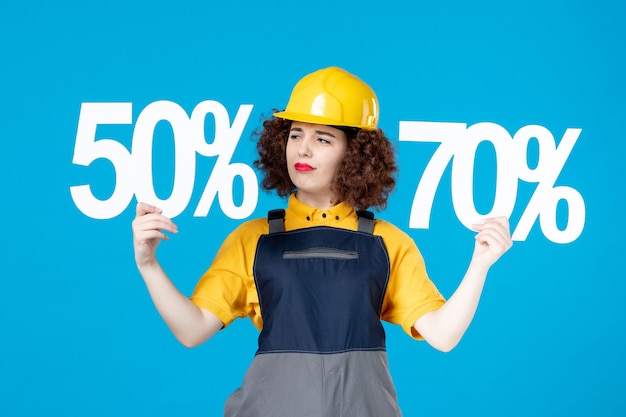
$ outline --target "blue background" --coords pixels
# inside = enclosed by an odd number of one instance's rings
[[[226,106],[232,119],[240,103],[255,105],[233,160],[250,164],[255,154],[250,134],[273,108],[283,108],[295,81],[311,71],[331,65],[341,66],[365,79],[376,90],[382,109],[380,124],[399,149],[400,178],[388,210],[377,214],[403,228],[415,239],[425,258],[430,276],[447,297],[457,287],[471,256],[474,234],[459,223],[451,204],[449,167],[437,192],[429,230],[408,229],[412,197],[434,146],[398,141],[398,121],[496,122],[512,134],[529,123],[545,126],[559,139],[567,127],[583,130],[556,184],[576,188],[586,201],[586,226],[577,241],[557,245],[545,237],[537,222],[526,240],[516,244],[491,271],[476,318],[459,346],[447,355],[408,338],[396,327],[387,326],[390,363],[404,415],[476,415],[487,416],[622,415],[626,412],[624,272],[624,156],[626,8],[619,1],[573,2],[531,1],[512,4],[501,2],[316,2],[307,7],[283,2],[101,2],[39,2],[5,3],[0,10],[0,168],[3,232],[0,255],[0,416],[220,415],[227,395],[238,387],[254,353],[257,333],[248,320],[240,320],[201,347],[189,350],[179,345],[156,313],[134,264],[130,224],[134,214],[134,203],[112,220],[95,220],[79,212],[70,195],[69,186],[89,183],[102,199],[112,192],[115,173],[104,159],[83,168],[72,163],[80,107],[83,102],[133,102],[133,122],[144,107],[157,100],[171,100],[190,112],[201,100],[214,99]],[[203,187],[199,181],[186,211],[175,219],[181,232],[159,248],[159,259],[181,291],[189,295],[225,236],[241,221],[226,218],[216,201],[207,217],[192,216]],[[488,146],[478,149],[476,207],[490,207],[495,166]],[[171,187],[173,142],[165,129],[155,141],[155,161],[163,160],[155,185],[163,193]],[[261,193],[253,217],[263,216],[268,208],[285,205],[279,198]],[[514,227],[535,186],[527,183],[520,191],[511,222]],[[100,132],[130,147],[132,124]],[[211,158],[198,171],[198,178],[209,178]]]

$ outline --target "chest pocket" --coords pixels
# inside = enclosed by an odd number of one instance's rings
[[[299,251],[287,251],[283,252],[283,259],[317,259],[315,258],[324,259],[349,260],[358,259],[359,255],[357,251],[353,251],[330,248],[311,248]]]

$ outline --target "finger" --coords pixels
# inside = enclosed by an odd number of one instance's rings
[[[491,246],[496,245],[504,246],[506,241],[503,236],[502,236],[496,232],[488,231],[484,231],[477,234],[474,238],[480,243],[487,244]]]
[[[499,223],[493,222],[485,223],[478,234],[491,234],[498,237],[502,240],[508,240],[510,237],[509,229]]]
[[[178,233],[178,228],[175,223],[166,217],[161,215],[154,215],[152,216],[144,216],[134,222],[133,223],[133,227],[136,231],[149,230],[164,230],[173,233]]]
[[[493,227],[491,228],[486,228],[480,232],[475,236],[476,240],[480,243],[487,244],[495,248],[502,248],[507,251],[512,245],[512,241],[509,234],[500,227]]]
[[[147,214],[140,217],[135,218],[132,223],[132,229],[134,234],[136,235],[146,230],[153,230],[166,231],[172,233],[178,233],[178,229],[177,225],[168,218],[159,214]]]
[[[491,236],[484,236],[476,240],[477,246],[483,246],[484,250],[497,256],[498,257],[505,253],[508,248],[495,239]]]
[[[473,224],[470,226],[473,228],[482,228],[487,225],[492,224],[498,224],[506,228],[509,228],[509,224],[508,217],[504,216],[500,216],[502,217],[492,217],[484,219],[483,223],[479,223]]]
[[[136,241],[140,243],[145,242],[147,242],[153,239],[168,240],[169,236],[159,230],[151,229],[152,230],[147,230],[143,231],[136,236]]]
[[[144,202],[138,202],[137,206],[136,207],[136,215],[137,217],[142,216],[146,214],[154,213],[161,214],[162,210],[161,209],[157,207]]]
[[[498,224],[507,229],[509,229],[509,222],[508,217],[504,216],[499,216],[501,217],[497,217],[489,218],[485,219],[485,224]]]
[[[472,228],[477,231],[489,230],[491,229],[496,230],[500,233],[505,237],[510,236],[510,231],[508,219],[504,217],[503,218],[491,219],[486,219],[485,223],[477,225],[472,225]]]

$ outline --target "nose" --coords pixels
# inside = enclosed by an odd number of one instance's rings
[[[301,157],[309,157],[311,156],[311,152],[310,139],[307,137],[305,137],[300,141],[298,149],[298,155]]]

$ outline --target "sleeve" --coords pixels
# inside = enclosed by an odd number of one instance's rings
[[[381,319],[401,326],[405,332],[413,338],[419,340],[424,340],[413,326],[416,321],[425,314],[439,308],[444,304],[445,300],[427,274],[425,264],[422,256],[413,240],[405,233],[391,224],[378,220],[375,234],[379,234],[383,237],[390,259],[390,276],[381,313]]]
[[[249,316],[255,311],[250,299],[250,286],[254,287],[254,281],[251,277],[257,238],[254,232],[256,221],[244,223],[228,236],[218,251],[211,266],[203,275],[197,284],[191,297],[191,301],[199,307],[209,310],[221,320],[225,327],[237,318]],[[252,287],[253,298],[256,294],[256,289]]]

